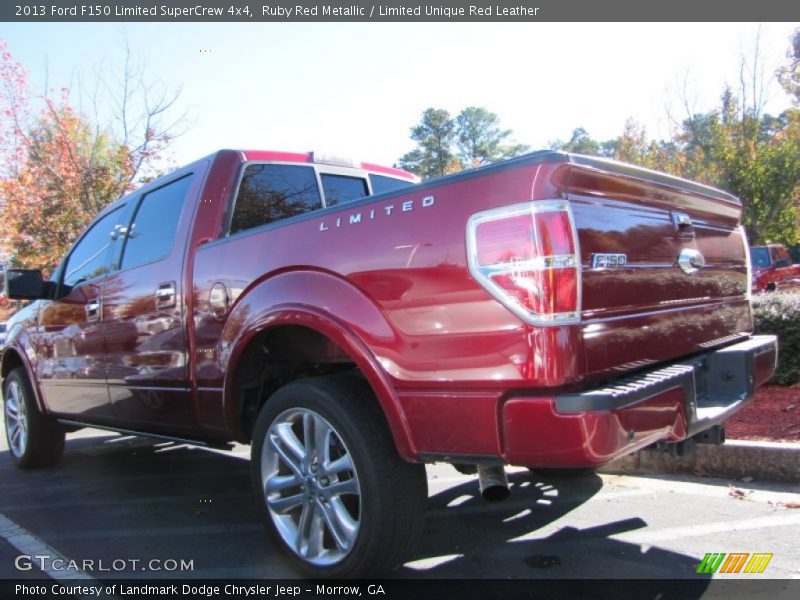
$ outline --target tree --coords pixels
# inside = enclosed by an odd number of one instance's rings
[[[574,130],[569,140],[565,142],[561,140],[557,140],[549,144],[549,147],[554,150],[561,150],[574,153],[592,156],[611,157],[615,154],[616,140],[610,140],[603,142],[598,141],[592,138],[584,128],[580,127]]]
[[[687,116],[680,125],[675,138],[684,159],[675,165],[681,175],[727,189],[741,198],[743,206],[743,221],[751,243],[781,242],[790,245],[799,241],[798,228],[800,193],[800,111],[798,107],[800,47],[800,30],[796,30],[792,38],[787,64],[778,69],[776,75],[794,105],[776,118],[763,112],[763,69],[758,61],[758,46],[754,49],[752,61],[742,58],[737,90],[728,86],[722,91],[719,108],[705,113],[696,114],[689,110],[688,103],[684,101]]]
[[[709,111],[698,113],[693,110],[685,86],[681,98],[685,116],[681,122],[673,121],[671,140],[649,139],[642,125],[631,119],[626,122],[623,132],[615,139],[604,142],[594,141],[583,128],[575,129],[569,142],[555,141],[551,148],[592,155],[611,156],[615,159],[674,174],[728,190],[740,198],[743,206],[743,221],[751,243],[780,242],[790,245],[799,242],[798,221],[800,217],[800,28],[793,33],[786,64],[776,71],[777,77],[792,102],[792,107],[776,117],[763,113],[764,79],[757,44],[751,59],[741,58],[738,87],[727,86],[721,91],[719,106]]]
[[[464,165],[474,168],[478,167],[522,154],[529,150],[528,146],[522,144],[506,142],[513,132],[509,129],[505,130],[500,129],[498,116],[484,108],[471,106],[463,109],[455,119],[457,138],[458,155]]]
[[[444,109],[429,108],[424,111],[419,124],[411,128],[411,139],[417,143],[417,147],[403,156],[397,165],[426,179],[460,171],[465,168],[474,168],[521,154],[529,150],[527,146],[509,141],[513,131],[500,129],[498,116],[482,107],[466,107],[454,118]]]
[[[462,166],[455,155],[452,148],[456,138],[456,126],[448,111],[443,109],[428,108],[423,113],[419,124],[411,128],[411,139],[417,143],[417,148],[406,154],[399,161],[400,167],[419,175],[424,179],[440,176],[460,170]]]
[[[93,216],[107,204],[129,189],[129,178],[133,170],[131,159],[125,149],[110,142],[107,136],[93,137],[91,129],[69,106],[47,103],[47,109],[34,127],[25,132],[25,157],[17,165],[17,173],[0,181],[0,190],[6,201],[3,219],[16,264],[29,267],[41,267],[52,271],[60,258]]]
[[[0,110],[0,133],[3,143],[0,159],[0,190],[2,221],[0,236],[11,254],[11,262],[19,266],[52,270],[90,220],[105,206],[143,181],[158,174],[164,151],[171,141],[177,121],[165,125],[161,119],[175,101],[179,92],[162,92],[139,77],[127,48],[118,92],[114,93],[108,80],[99,80],[93,99],[95,118],[91,119],[70,104],[70,88],[63,88],[57,93],[48,90],[40,96],[31,98],[26,69],[14,60],[6,45],[0,40]],[[108,124],[100,124],[98,101],[100,84],[112,92],[106,102],[113,107],[113,115]]]
[[[800,29],[797,29],[793,34],[789,51],[787,53],[788,64],[784,65],[778,69],[777,75],[779,81],[787,94],[791,95],[794,108],[796,109],[800,108]]]

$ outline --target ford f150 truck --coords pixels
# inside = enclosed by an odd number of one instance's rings
[[[769,244],[762,246],[753,246],[750,250],[752,273],[752,292],[767,292],[800,287],[800,265],[793,264],[788,251],[783,244]]]
[[[486,497],[507,486],[503,465],[558,469],[591,468],[650,445],[724,440],[720,425],[773,373],[778,352],[774,336],[752,336],[749,259],[740,202],[729,194],[688,181],[610,161],[546,151],[415,185],[410,174],[373,165],[320,160],[312,155],[224,150],[157,180],[111,204],[94,221],[46,282],[39,271],[9,269],[6,280],[9,297],[37,299],[12,319],[2,360],[6,430],[13,459],[21,468],[55,464],[64,449],[64,430],[89,426],[214,446],[251,443],[253,479],[269,534],[304,571],[315,576],[361,576],[384,572],[408,558],[420,536],[427,495],[424,462],[443,461],[476,469]]]

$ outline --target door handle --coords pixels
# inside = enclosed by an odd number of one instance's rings
[[[694,229],[692,219],[688,214],[673,211],[672,216],[673,223],[677,232],[680,237],[694,237]]]
[[[100,317],[101,311],[101,302],[98,300],[94,300],[87,303],[85,307],[86,313],[86,317],[87,321],[98,321]]]
[[[155,294],[155,304],[157,309],[172,308],[176,306],[176,289],[175,282],[166,282],[159,285]]]

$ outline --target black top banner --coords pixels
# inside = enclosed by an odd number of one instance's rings
[[[186,0],[175,1],[155,0],[37,0],[6,0],[0,4],[0,20],[10,22],[327,22],[542,22],[681,21],[731,22],[758,21],[800,21],[800,2],[789,0],[632,0],[438,0],[432,2],[405,0],[330,2],[323,0]]]

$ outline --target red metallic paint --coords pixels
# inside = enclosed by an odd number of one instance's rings
[[[372,163],[362,162],[361,164],[361,168],[368,171],[380,174],[384,174],[404,178],[410,181],[417,181],[417,177],[411,173],[397,168],[383,166]]]
[[[102,321],[87,321],[86,305],[92,302],[100,302],[105,284],[105,276],[77,287],[57,302],[42,302],[39,312],[39,326],[30,331],[36,351],[36,359],[33,366],[36,379],[42,392],[44,401],[50,411],[108,420],[111,414],[106,385],[105,344]]]
[[[19,364],[23,366],[28,376],[32,386],[37,404],[40,410],[46,411],[47,409],[38,379],[35,376],[34,366],[38,351],[35,340],[31,337],[31,332],[36,331],[38,311],[40,301],[36,301],[14,314],[15,323],[7,332],[6,343],[3,349],[2,356],[2,369],[1,374],[4,379],[12,368]]]
[[[450,393],[440,391],[434,392],[414,391],[400,392],[399,399],[403,411],[408,417],[409,427],[417,452],[435,454],[441,456],[500,456],[502,452],[499,436],[498,410],[501,396],[501,392],[482,392],[455,390]]]
[[[232,391],[234,366],[249,342],[262,331],[288,325],[300,325],[321,333],[336,343],[364,373],[376,393],[391,427],[399,450],[405,456],[414,456],[410,433],[402,411],[398,407],[393,387],[380,363],[382,358],[370,347],[391,344],[396,334],[373,304],[348,282],[328,273],[309,271],[288,271],[262,281],[244,291],[223,325],[209,312],[199,311],[195,318],[199,340],[204,340],[197,346],[198,384],[205,388],[219,388],[224,399],[227,430],[238,428],[237,407]],[[213,251],[213,247],[197,254],[198,275],[209,263],[205,261],[207,253]]]
[[[583,467],[600,465],[660,440],[680,440],[686,436],[686,418],[682,388],[676,388],[632,406],[617,410],[566,414],[559,414],[555,409],[553,399],[547,397],[513,398],[504,403],[502,409],[502,427],[503,459],[510,464],[549,467]]]
[[[287,162],[306,163],[312,161],[312,153],[300,153],[280,151],[262,150],[248,150],[242,152],[247,161],[264,161]]]
[[[585,347],[587,381],[591,381],[636,367],[664,362],[707,349],[710,342],[737,334],[743,337],[752,332],[752,321],[747,297],[747,269],[743,237],[738,225],[741,207],[732,200],[696,193],[641,179],[575,166],[565,181],[579,236],[583,269],[582,335]],[[676,266],[678,255],[684,247],[697,250],[705,257],[705,267],[689,277]],[[591,268],[594,253],[625,253],[627,261],[623,268]],[[678,228],[673,218],[679,212],[691,218],[691,226]]]

